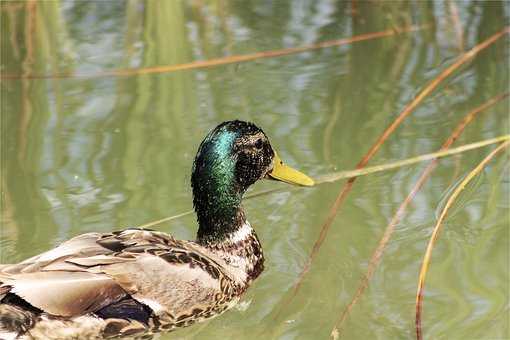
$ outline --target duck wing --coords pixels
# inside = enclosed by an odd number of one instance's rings
[[[35,307],[50,314],[69,317],[97,311],[128,296],[150,307],[155,313],[168,315],[172,318],[201,309],[205,309],[217,300],[217,294],[229,288],[220,264],[207,255],[202,253],[192,242],[178,241],[166,234],[142,229],[128,229],[123,231],[105,234],[91,233],[78,236],[63,243],[54,249],[14,265],[5,265],[0,268],[0,293],[12,293],[20,297]]]
[[[113,251],[102,246],[97,242],[106,235],[96,233],[89,233],[72,238],[53,249],[16,264],[0,266],[0,292],[4,295],[11,293],[18,296],[35,307],[50,314],[60,316],[71,316],[80,315],[97,310],[125,296],[126,292],[110,277],[99,272],[95,273],[90,271],[85,267],[78,266],[68,261],[74,258],[95,259],[97,264],[100,258],[106,263],[113,261],[122,261],[113,256]]]
[[[122,288],[106,275],[96,274],[83,271],[69,272],[71,271],[42,271],[31,273],[23,273],[6,276],[1,275],[2,287],[9,287],[8,293],[15,294],[33,306],[43,311],[53,315],[69,317],[93,312],[114,302],[120,299],[126,295]]]
[[[121,262],[113,262],[101,265],[99,270],[115,280],[132,298],[150,307],[156,315],[168,317],[172,320],[182,320],[202,312],[207,313],[223,302],[220,297],[232,295],[235,288],[229,273],[225,270],[226,264],[222,259],[208,252],[193,242],[176,240],[168,234],[156,232],[142,233],[138,230],[128,234],[111,236],[98,241],[103,245],[117,251],[117,256],[132,260]],[[71,259],[74,264],[83,266],[91,264],[84,262],[91,259]]]

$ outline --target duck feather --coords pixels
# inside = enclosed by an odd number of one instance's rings
[[[212,309],[221,302],[218,296],[231,297],[237,289],[232,273],[224,269],[226,266],[223,260],[213,254],[207,254],[191,241],[178,241],[166,234],[142,229],[128,229],[123,231],[104,234],[92,233],[81,235],[61,244],[57,248],[14,265],[3,266],[0,270],[0,289],[17,295],[32,305],[52,315],[69,317],[94,312],[116,301],[128,296],[150,307],[155,314],[174,320],[185,315],[191,315],[199,310]]]

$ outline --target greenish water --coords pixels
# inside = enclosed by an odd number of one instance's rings
[[[289,164],[313,176],[353,168],[402,109],[455,58],[509,24],[510,6],[503,2],[371,2],[312,1],[165,1],[85,2],[51,1],[33,3],[1,2],[1,75],[79,74],[96,75],[107,70],[163,66],[305,45],[413,24],[430,24],[420,31],[285,56],[183,71],[126,76],[31,79],[2,79],[0,263],[13,263],[43,251],[77,234],[139,225],[191,209],[190,166],[199,144],[207,132],[223,120],[248,119],[263,128],[281,157]],[[385,228],[426,165],[422,164],[359,178],[336,217],[315,261],[291,303],[285,305],[343,182],[272,194],[244,201],[247,215],[263,244],[267,269],[244,296],[243,308],[233,310],[213,320],[163,336],[167,338],[204,339],[325,339],[352,298]],[[423,325],[426,339],[510,339],[509,288],[509,153],[494,158],[454,205],[434,250],[425,290]],[[397,226],[369,286],[344,323],[340,336],[344,339],[401,339],[414,337],[414,300],[422,256],[441,207],[456,184],[494,148],[488,147],[442,160]],[[454,73],[420,104],[387,140],[370,164],[378,164],[436,151],[468,112],[509,88],[509,46],[507,34]],[[509,133],[509,106],[507,98],[479,114],[454,145],[478,141]],[[189,215],[156,227],[179,238],[193,239],[197,228],[194,216]],[[260,182],[252,190],[288,187],[278,182]]]

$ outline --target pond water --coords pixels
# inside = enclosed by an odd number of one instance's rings
[[[509,25],[510,7],[506,2],[340,1],[97,1],[55,1],[1,3],[2,128],[0,263],[13,263],[50,248],[77,234],[94,231],[104,232],[150,222],[191,210],[190,170],[197,147],[207,132],[222,121],[236,119],[253,121],[264,130],[283,160],[313,177],[353,168],[411,100],[463,53]],[[251,192],[275,188],[282,191],[244,201],[245,210],[264,247],[266,270],[244,296],[241,306],[213,320],[160,337],[192,339],[326,339],[356,291],[387,225],[425,168],[425,163],[358,178],[336,216],[296,295],[292,292],[344,180],[297,191],[282,183],[263,181],[256,184]],[[427,339],[509,339],[509,151],[496,156],[459,197],[449,214],[435,246],[425,288],[422,329]],[[414,337],[415,296],[422,257],[440,210],[457,183],[495,147],[491,146],[442,159],[397,225],[366,289],[342,324],[339,339],[393,339]],[[509,89],[509,42],[507,33],[453,73],[412,112],[382,146],[369,164],[380,164],[438,150],[468,112]],[[155,68],[310,45],[325,41],[390,30],[400,31],[413,23],[419,30],[280,56],[175,71]],[[509,102],[506,97],[478,114],[453,146],[505,135],[509,130]],[[151,227],[185,239],[193,239],[197,230],[194,214]]]

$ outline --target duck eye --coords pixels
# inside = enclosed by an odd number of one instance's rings
[[[261,139],[258,139],[255,143],[255,147],[256,149],[261,150],[263,145],[263,143]]]

